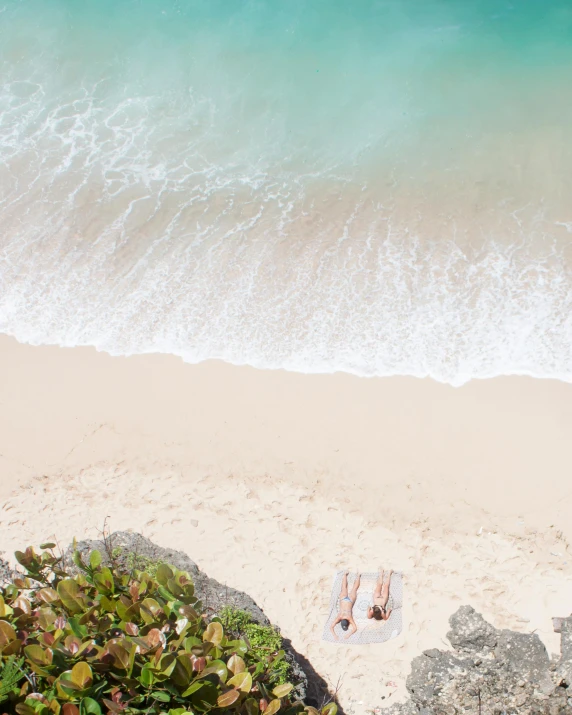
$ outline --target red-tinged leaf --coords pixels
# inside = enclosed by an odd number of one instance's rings
[[[46,705],[49,705],[49,702],[46,697],[42,694],[37,692],[34,692],[27,695],[25,699],[29,699],[36,700]]]
[[[164,647],[166,644],[166,639],[164,634],[157,628],[152,628],[148,633],[146,637],[147,642],[150,648],[158,646]]]
[[[49,647],[53,645],[55,641],[55,639],[52,633],[47,632],[39,635],[38,638],[39,642],[43,645]]]
[[[47,604],[53,603],[59,600],[59,597],[57,593],[54,589],[49,587],[44,588],[40,589],[36,592],[37,599]]]
[[[52,653],[50,649],[45,649],[38,645],[29,645],[24,650],[24,654],[28,660],[37,665],[43,667],[52,663]]]
[[[15,611],[19,611],[24,614],[30,615],[32,610],[31,605],[29,600],[23,596],[20,596],[12,602],[11,606]],[[20,615],[22,614],[16,613],[14,615]]]
[[[239,699],[240,695],[239,691],[235,690],[231,690],[225,693],[224,693],[218,697],[217,702],[218,707],[225,708],[229,707]]]
[[[0,650],[3,650],[6,646],[17,639],[16,632],[12,626],[6,621],[0,620]]]
[[[2,648],[2,655],[5,656],[14,655],[20,652],[22,645],[20,640],[17,639],[12,641]]]
[[[71,703],[65,703],[62,708],[61,715],[79,715],[79,708],[75,705]]]
[[[111,655],[113,666],[120,670],[127,670],[129,666],[129,652],[122,646],[117,643],[110,643],[107,647],[107,652]]]
[[[137,636],[139,633],[139,629],[137,625],[131,622],[129,622],[125,624],[125,631],[128,635],[133,636]]]
[[[202,672],[205,668],[207,663],[206,658],[202,657],[199,657],[194,659],[193,664],[193,670],[198,673]]]

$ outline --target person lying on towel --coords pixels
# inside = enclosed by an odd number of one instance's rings
[[[357,576],[352,586],[352,589],[348,596],[348,571],[343,576],[340,598],[340,609],[337,617],[329,627],[335,639],[339,640],[335,632],[335,627],[339,622],[344,631],[349,631],[345,637],[347,639],[356,632],[357,628],[352,613],[357,596],[357,592],[360,584],[360,575]]]
[[[368,619],[372,619],[387,621],[391,615],[392,609],[387,610],[387,605],[389,598],[389,594],[391,579],[393,571],[389,571],[389,575],[387,580],[385,583],[385,572],[383,569],[379,574],[377,583],[373,595],[373,605],[368,608],[367,615]]]

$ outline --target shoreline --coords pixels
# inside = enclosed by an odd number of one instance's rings
[[[208,574],[250,594],[322,676],[334,685],[345,672],[340,702],[356,714],[400,699],[411,658],[427,648],[444,646],[448,618],[460,604],[471,604],[497,627],[538,632],[550,651],[557,651],[558,638],[552,631],[550,617],[568,614],[572,597],[572,568],[568,447],[572,430],[572,384],[521,377],[496,378],[455,388],[426,379],[400,377],[364,379],[346,374],[312,375],[238,367],[216,361],[191,365],[166,355],[113,357],[90,348],[35,347],[0,335],[0,368],[5,378],[0,390],[0,550],[11,559],[13,550],[56,536],[63,545],[76,538],[96,536],[107,516],[109,528],[139,531],[161,545],[183,550]],[[397,639],[381,646],[338,649],[320,640],[334,570],[345,567],[373,571],[380,565],[405,572],[404,631]],[[400,686],[391,698],[385,683],[393,680]],[[373,669],[381,676],[361,682],[362,675]]]
[[[290,373],[305,376],[348,376],[354,378],[369,380],[403,379],[428,380],[437,384],[456,389],[465,387],[471,383],[484,381],[523,378],[534,380],[547,380],[572,385],[572,372],[563,375],[539,374],[526,370],[470,376],[451,381],[428,372],[416,374],[412,372],[402,373],[368,373],[346,367],[331,368],[325,365],[312,369],[294,364],[279,365],[267,364],[259,364],[255,362],[234,361],[229,357],[201,357],[189,359],[181,352],[165,350],[149,350],[129,353],[113,352],[106,348],[101,348],[93,344],[66,345],[55,342],[39,343],[20,340],[14,332],[0,332],[0,340],[8,339],[27,347],[69,350],[90,350],[109,357],[125,359],[142,358],[171,358],[190,366],[197,366],[205,364],[220,364],[235,368],[244,368],[256,371],[278,373]]]

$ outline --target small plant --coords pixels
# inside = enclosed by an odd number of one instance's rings
[[[336,715],[336,706],[332,702],[319,712],[294,699],[292,683],[276,683],[285,653],[279,649],[279,635],[273,630],[273,642],[253,636],[253,643],[225,632],[223,619],[205,620],[190,576],[161,562],[152,574],[135,568],[128,570],[115,564],[104,566],[99,551],[94,551],[85,558],[76,550],[73,559],[79,573],[73,574],[66,569],[62,559],[53,553],[54,544],[43,544],[39,554],[30,547],[15,556],[27,572],[0,590],[0,692],[4,700],[0,711],[28,715],[200,715],[211,711],[241,715],[296,715],[306,710],[309,715]]]
[[[126,549],[120,546],[112,548],[112,558],[121,568],[130,573],[136,571],[145,571],[151,578],[155,578],[157,573],[158,568],[162,565],[169,565],[161,560],[156,560],[146,556]]]
[[[231,632],[237,637],[246,639],[252,655],[262,661],[271,654],[278,652],[282,649],[282,638],[279,632],[272,626],[266,626],[255,623],[249,613],[243,610],[226,606],[221,612],[220,619],[226,631]],[[278,685],[286,683],[290,674],[290,667],[287,660],[282,657],[272,670],[271,680]]]
[[[22,666],[24,662],[23,658],[16,659],[13,655],[8,657],[0,665],[0,704],[8,700],[9,696],[17,693],[17,686],[24,677],[22,670]]]

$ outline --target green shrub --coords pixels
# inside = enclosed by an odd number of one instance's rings
[[[156,579],[157,568],[162,565],[167,565],[165,561],[150,558],[146,556],[128,550],[120,546],[113,548],[111,556],[117,566],[126,572],[130,573],[134,571],[145,571],[151,578]]]
[[[31,547],[15,555],[27,573],[0,590],[0,692],[4,699],[0,710],[21,715],[131,715],[136,713],[174,715],[228,712],[243,715],[295,715],[307,709],[309,715],[320,715],[315,709],[293,700],[291,683],[275,685],[277,673],[285,653],[274,648],[277,642],[255,645],[226,635],[221,619],[205,620],[188,574],[159,563],[153,577],[145,571],[128,572],[119,566],[103,567],[100,553],[94,550],[86,563],[77,550],[73,558],[79,573],[71,574],[46,543],[38,555]],[[335,715],[336,705],[330,702],[321,715]]]
[[[226,631],[232,633],[237,637],[245,639],[253,655],[261,659],[270,653],[282,650],[282,638],[279,632],[272,626],[265,626],[254,622],[249,613],[240,609],[226,607],[221,610],[220,619]],[[290,674],[290,667],[286,659],[282,658],[274,667],[270,676],[270,681],[276,685],[286,683]]]

